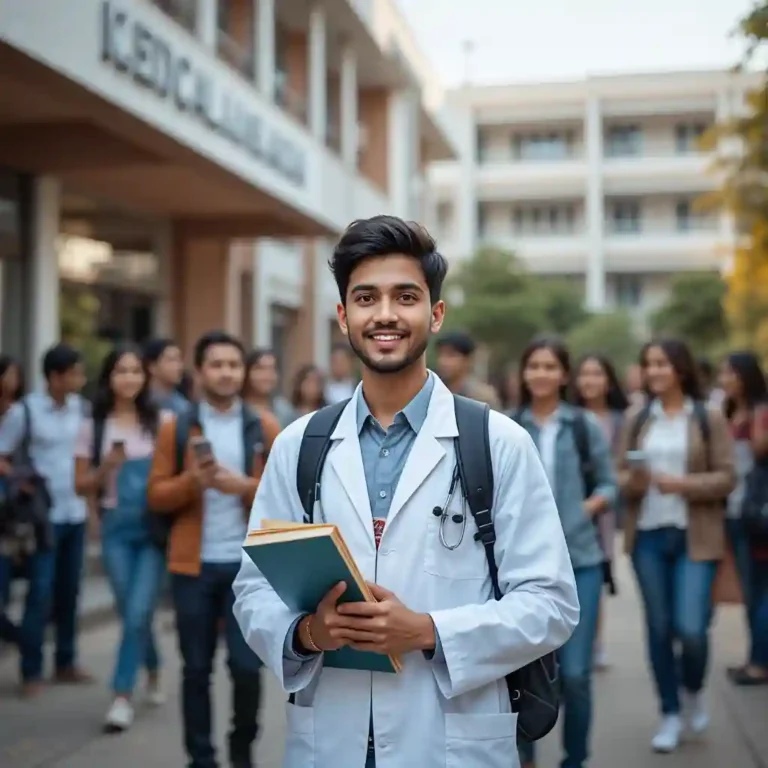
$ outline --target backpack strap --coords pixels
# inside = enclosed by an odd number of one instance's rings
[[[93,468],[99,468],[101,464],[103,449],[103,443],[106,424],[106,419],[97,419],[93,418],[93,440],[91,461]]]
[[[697,400],[693,402],[693,408],[695,417],[702,435],[705,447],[706,457],[706,465],[708,470],[712,467],[711,446],[711,430],[708,412],[706,405],[703,401]]]
[[[31,410],[26,397],[21,398],[21,405],[23,412],[24,424],[21,443],[18,448],[18,458],[26,464],[31,464],[32,421]]]
[[[636,417],[631,429],[628,449],[635,449],[638,447],[638,443],[641,431],[648,420],[650,416],[650,412],[651,408],[650,403],[646,403]]]
[[[313,524],[315,503],[320,497],[320,485],[323,466],[331,445],[331,436],[344,409],[351,400],[347,399],[321,409],[314,413],[307,424],[300,445],[297,468],[297,489],[304,512],[304,523]]]
[[[574,417],[571,423],[571,428],[579,459],[580,471],[584,485],[585,493],[585,498],[589,498],[593,493],[597,485],[594,468],[591,456],[591,451],[589,429],[586,415],[581,409],[577,409],[574,414]]]
[[[488,405],[459,395],[454,395],[454,408],[459,436],[454,441],[461,488],[475,522],[477,529],[474,538],[482,543],[484,547],[495,598],[500,600],[502,595],[498,580],[498,568],[495,560],[494,547],[496,538],[492,515],[494,484],[489,432],[489,417],[490,409]]]
[[[251,474],[255,458],[259,456],[265,457],[266,453],[266,449],[262,421],[258,413],[244,404],[243,405],[243,416],[242,420],[244,461],[246,476]]]
[[[199,404],[193,401],[188,408],[176,415],[175,436],[176,460],[175,462],[176,474],[183,473],[186,448],[189,438],[190,432],[193,427],[201,429],[199,410]]]

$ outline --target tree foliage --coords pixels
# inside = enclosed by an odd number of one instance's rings
[[[612,361],[619,371],[637,360],[640,344],[634,331],[632,318],[623,311],[614,313],[596,314],[589,316],[567,334],[566,341],[575,360],[587,354],[602,354]]]
[[[698,354],[711,353],[722,345],[727,339],[728,329],[723,303],[727,288],[726,284],[716,272],[693,272],[679,275],[672,280],[669,296],[666,301],[654,314],[651,319],[652,330],[657,334],[671,335],[684,338]]]

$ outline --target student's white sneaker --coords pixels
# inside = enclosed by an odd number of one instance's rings
[[[653,738],[651,743],[653,751],[663,753],[669,753],[675,751],[679,745],[683,729],[683,723],[680,715],[665,715],[662,720],[659,728]]]
[[[123,697],[117,697],[113,702],[107,714],[104,727],[107,732],[112,733],[118,733],[127,730],[132,724],[134,717],[134,709],[130,701]]]
[[[684,710],[686,727],[695,735],[701,735],[706,731],[709,725],[710,719],[705,703],[703,692],[695,693],[684,692]]]
[[[147,682],[146,695],[146,701],[149,706],[158,707],[166,703],[167,698],[165,693],[158,678]]]

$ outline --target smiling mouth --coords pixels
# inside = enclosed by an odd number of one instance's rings
[[[404,338],[405,334],[398,332],[387,331],[389,332],[376,332],[369,335],[369,337],[376,341],[381,342],[392,342],[400,340]]]

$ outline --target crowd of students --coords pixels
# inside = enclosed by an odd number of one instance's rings
[[[347,349],[334,349],[330,383],[314,365],[298,372],[289,399],[279,393],[277,357],[269,350],[246,351],[238,338],[214,331],[198,340],[193,357],[193,386],[183,387],[184,360],[171,340],[153,340],[142,349],[120,344],[106,356],[89,402],[79,395],[86,381],[80,353],[63,343],[51,348],[42,361],[45,389],[25,394],[21,367],[7,356],[0,359],[0,474],[3,478],[0,538],[0,639],[19,648],[21,695],[39,695],[45,671],[44,636],[49,621],[55,628],[54,681],[63,685],[93,682],[77,656],[77,614],[89,517],[98,524],[104,566],[123,629],[116,653],[105,729],[119,733],[132,725],[142,672],[146,702],[157,707],[166,699],[152,618],[169,573],[183,668],[182,704],[185,748],[195,768],[215,765],[209,684],[217,638],[224,636],[233,683],[229,759],[234,768],[252,766],[251,748],[257,733],[261,662],[245,642],[233,616],[232,585],[238,571],[250,507],[271,445],[278,432],[303,414],[350,397],[356,384]],[[608,596],[617,590],[613,569],[616,529],[622,526],[625,551],[632,560],[645,614],[650,665],[658,696],[660,724],[651,741],[654,751],[675,751],[686,729],[701,734],[708,725],[705,693],[715,574],[728,545],[734,553],[745,601],[749,644],[744,664],[728,671],[734,685],[768,685],[768,548],[742,522],[750,475],[768,459],[768,389],[759,361],[751,352],[735,352],[722,361],[718,384],[704,391],[701,367],[681,340],[654,340],[644,346],[638,368],[627,373],[631,391],[625,391],[610,361],[595,353],[572,364],[567,347],[555,337],[532,340],[500,393],[472,378],[474,344],[467,334],[451,333],[438,340],[437,372],[450,389],[502,408],[532,436],[551,485],[574,571],[581,612],[578,628],[559,652],[563,689],[563,765],[587,764],[592,710],[592,672],[610,663],[601,630]],[[27,581],[26,607],[19,627],[5,615],[11,579],[21,571]],[[217,462],[208,462],[194,449],[194,439],[203,435]],[[519,745],[523,766],[535,765],[533,744]]]

